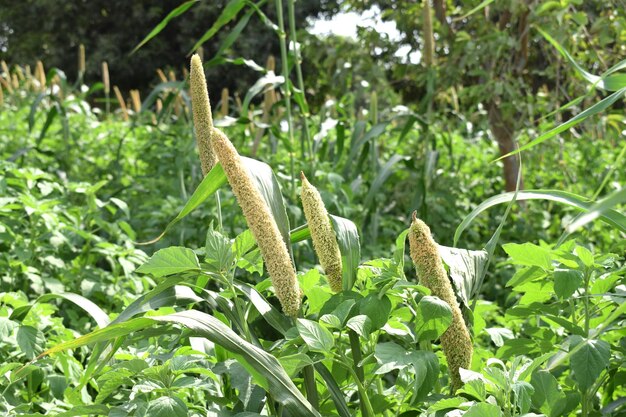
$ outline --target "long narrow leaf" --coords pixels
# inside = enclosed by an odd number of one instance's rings
[[[246,0],[231,0],[224,8],[221,13],[217,19],[213,24],[202,36],[194,45],[190,53],[196,50],[203,44],[212,38],[219,30],[221,28],[235,18],[236,16],[246,4]]]
[[[567,227],[567,232],[570,234],[587,224],[593,221],[605,213],[613,207],[619,204],[626,202],[626,188],[624,188],[615,191],[591,206],[586,213],[577,219]]]
[[[192,0],[182,4],[172,11],[139,43],[131,52],[131,54],[135,53],[136,51],[157,35],[164,29],[171,20],[185,12],[200,0]]]
[[[584,198],[578,195],[558,190],[526,190],[518,193],[517,200],[545,200],[552,201],[567,205],[582,211],[588,211],[593,204]],[[496,205],[504,203],[510,202],[515,193],[511,192],[498,195],[487,199],[466,216],[457,228],[454,237],[454,245],[455,247],[462,233],[475,219],[480,214],[484,211]],[[626,216],[614,210],[608,210],[599,216],[599,219],[607,223],[626,233]]]
[[[526,144],[511,152],[496,159],[498,161],[520,152],[531,148],[582,122],[586,119],[599,113],[605,110],[626,94],[626,87],[615,92],[577,115],[566,122],[565,122],[543,134]]]
[[[106,327],[110,322],[108,315],[99,307],[88,299],[77,294],[71,293],[51,293],[49,294],[45,294],[39,297],[32,303],[28,305],[16,308],[12,313],[9,319],[19,321],[23,320],[35,304],[48,301],[57,298],[63,299],[71,302],[85,311],[96,323],[101,328]]]
[[[111,325],[71,341],[60,344],[44,352],[40,357],[97,342],[105,341],[115,337],[124,336],[136,331],[145,329],[159,323],[166,323],[182,325],[200,337],[204,337],[232,353],[247,366],[251,367],[255,374],[258,374],[256,382],[272,393],[274,399],[283,405],[292,416],[301,417],[321,417],[304,397],[293,383],[276,358],[268,353],[244,340],[219,320],[205,313],[193,310],[162,316],[133,319],[123,323]]]
[[[619,70],[626,66],[626,60],[622,61],[612,68],[603,76],[599,76],[589,73],[578,64],[565,48],[558,43],[551,35],[539,28],[537,28],[541,35],[556,48],[561,55],[566,58],[585,79],[595,87],[607,91],[616,91],[625,87],[626,87],[626,74],[614,75],[608,75]]]
[[[174,225],[188,215],[211,195],[227,182],[227,179],[221,166],[218,162],[205,177],[189,199],[183,208],[175,218],[168,224],[163,232],[156,238],[146,242],[138,243],[141,245],[145,245],[154,243],[160,240],[171,228]]]

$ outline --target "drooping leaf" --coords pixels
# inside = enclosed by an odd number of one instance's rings
[[[360,252],[361,254],[360,240],[357,227],[352,221],[335,215],[330,215],[330,217],[337,239],[342,259],[342,285],[344,291],[350,291],[354,285],[356,278],[357,270],[360,263]]]
[[[48,301],[57,298],[64,299],[71,302],[82,309],[93,318],[93,319],[101,329],[110,323],[108,316],[102,309],[92,302],[84,297],[77,294],[69,293],[61,293],[55,294],[51,293],[49,294],[45,294],[39,297],[32,303],[15,309],[12,313],[10,317],[13,320],[20,321],[24,319],[35,304]]]
[[[243,0],[231,0],[222,10],[222,12],[213,24],[200,38],[194,45],[191,50],[190,53],[195,51],[203,44],[212,38],[219,30],[221,28],[235,18],[236,16],[247,3]]]
[[[583,197],[567,192],[556,190],[526,190],[518,192],[517,200],[545,200],[557,202],[574,208],[583,211],[588,211],[593,204]],[[455,231],[454,242],[455,247],[464,230],[474,221],[476,217],[484,211],[496,205],[510,202],[514,195],[513,191],[492,197],[483,202],[464,218]],[[611,225],[621,231],[626,233],[626,216],[614,210],[608,210],[600,215],[599,219]]]
[[[465,306],[469,308],[471,299],[478,290],[479,279],[482,275],[487,263],[488,254],[485,250],[475,251],[464,249],[446,247],[440,245],[439,250],[441,257],[448,268],[448,272],[456,290],[456,295],[460,297]]]
[[[47,355],[129,334],[136,331],[148,328],[159,323],[168,323],[182,325],[198,336],[206,338],[230,352],[252,373],[256,383],[260,385],[273,394],[275,400],[282,404],[289,413],[296,417],[320,417],[320,415],[303,396],[280,365],[277,359],[268,353],[244,340],[219,320],[203,312],[191,310],[168,315],[145,318],[136,318],[123,323],[113,324],[103,329],[97,330],[79,338],[58,345],[40,355]]]

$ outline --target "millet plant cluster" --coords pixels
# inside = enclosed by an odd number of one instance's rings
[[[219,160],[252,234],[256,240],[276,294],[284,313],[294,318],[299,315],[302,295],[299,287],[294,264],[274,218],[235,147],[226,135],[213,125],[208,91],[201,59],[197,54],[191,58],[190,83],[193,117],[202,171],[205,176]],[[409,233],[410,254],[421,284],[450,306],[452,313],[452,322],[441,338],[442,349],[447,359],[452,393],[463,385],[460,375],[460,368],[470,368],[473,350],[472,341],[441,258],[436,242],[432,238],[429,227],[414,214]],[[342,284],[342,263],[340,249],[329,216],[319,192],[301,173],[301,200],[316,254],[326,274],[332,291],[338,293],[345,289]]]

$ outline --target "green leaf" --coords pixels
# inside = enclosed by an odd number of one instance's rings
[[[582,68],[568,52],[565,48],[560,45],[552,36],[538,27],[536,27],[539,33],[555,47],[562,56],[566,58],[585,79],[596,88],[609,91],[616,91],[622,88],[626,87],[626,74],[614,75],[609,75],[613,72],[620,68],[624,61],[615,66],[602,76],[593,75]]]
[[[545,278],[547,274],[543,269],[536,266],[527,267],[518,269],[510,280],[507,282],[506,286],[516,288],[514,287],[520,286],[528,282],[530,282]]]
[[[463,415],[465,417],[503,417],[504,415],[501,409],[497,406],[492,404],[486,403],[479,403],[470,407]]]
[[[530,142],[522,146],[511,152],[496,159],[498,161],[521,152],[529,149],[559,134],[580,123],[586,119],[599,113],[605,110],[623,97],[626,93],[626,87],[624,87],[597,103],[565,122],[542,134]]]
[[[344,291],[350,291],[354,285],[356,280],[357,270],[360,263],[360,255],[361,253],[360,240],[357,227],[352,221],[338,216],[330,215],[331,222],[336,235],[342,259],[342,285]]]
[[[575,270],[556,270],[554,273],[554,290],[556,295],[562,299],[566,299],[572,296],[582,283],[583,279],[582,272]]]
[[[176,397],[163,396],[149,402],[145,417],[188,417],[188,410],[186,404],[180,399]]]
[[[97,330],[79,338],[58,345],[43,353],[47,355],[78,347],[127,335],[135,331],[142,330],[159,323],[169,323],[181,325],[189,329],[192,334],[205,338],[231,352],[235,357],[255,377],[255,382],[274,395],[275,400],[282,404],[289,413],[295,417],[321,417],[304,397],[288,376],[276,358],[260,348],[253,345],[243,339],[218,319],[200,311],[189,310],[169,315],[133,319],[123,323],[113,324],[103,329]]]
[[[296,326],[302,338],[309,348],[311,350],[326,353],[330,353],[334,345],[334,342],[332,334],[318,323],[310,320],[302,319],[298,319]]]
[[[610,345],[606,342],[602,340],[584,339],[580,336],[573,335],[570,339],[570,349],[581,343],[582,345],[577,351],[572,354],[570,360],[570,368],[573,374],[573,377],[583,392],[589,389],[594,383],[605,368],[609,365],[610,355]]]
[[[192,0],[182,4],[173,10],[154,28],[152,30],[133,50],[131,53],[131,55],[162,31],[167,25],[169,21],[182,14],[198,2],[198,0]]]
[[[593,204],[583,197],[575,194],[557,190],[525,190],[518,193],[516,200],[520,201],[525,200],[544,200],[557,202],[574,208],[583,211],[588,211]],[[494,206],[504,203],[510,202],[515,194],[514,192],[510,192],[494,196],[484,201],[462,220],[455,232],[454,239],[454,245],[455,247],[462,233],[475,219],[480,214],[484,211]],[[626,216],[614,210],[608,210],[600,215],[599,219],[626,233]]]
[[[92,404],[90,405],[81,405],[72,407],[69,411],[62,412],[54,414],[57,417],[78,417],[88,415],[101,415],[108,416],[110,412],[110,408],[105,405],[99,404]]]
[[[200,46],[212,38],[219,30],[221,28],[233,19],[234,19],[241,9],[245,6],[246,2],[243,0],[231,0],[223,9],[216,21],[213,24],[201,37],[194,45],[189,53],[196,51]]]
[[[523,381],[517,381],[512,385],[512,389],[514,394],[514,403],[519,409],[522,414],[526,413],[530,410],[532,403],[532,396],[534,392],[534,387],[530,383]]]
[[[415,315],[416,328],[415,330],[419,341],[425,341],[436,340],[442,335],[452,322],[452,309],[445,301],[433,296],[425,296],[418,303]]]
[[[598,201],[590,207],[586,213],[580,216],[566,228],[566,233],[570,234],[591,222],[595,220],[618,204],[626,203],[626,187],[615,191]]]
[[[381,328],[387,323],[391,309],[391,300],[385,295],[379,298],[378,294],[370,294],[359,301],[359,313],[368,316],[371,321],[373,331]]]
[[[263,162],[250,158],[242,157],[243,164],[247,168],[263,198],[267,204],[290,254],[292,254],[290,239],[290,226],[283,198],[278,181],[273,171],[269,165]]]
[[[477,251],[439,246],[439,252],[444,262],[448,268],[448,272],[456,290],[455,293],[459,296],[466,307],[469,307],[469,302],[476,294],[479,289],[479,280],[482,275],[487,264],[488,254],[485,250]]]
[[[43,348],[45,344],[45,339],[43,333],[34,327],[22,325],[17,329],[16,339],[19,347],[28,359],[33,359],[38,354],[43,351]]]
[[[39,297],[31,304],[16,308],[12,313],[10,317],[12,320],[19,321],[24,319],[35,304],[48,301],[55,298],[60,298],[71,302],[82,309],[91,316],[100,328],[107,326],[110,322],[108,315],[99,307],[88,299],[77,294],[69,293],[59,293],[57,294],[51,293],[49,294],[45,294]]]
[[[189,214],[194,210],[211,195],[215,193],[220,188],[227,183],[227,179],[219,161],[205,177],[188,200],[183,208],[175,218],[169,222],[164,231],[159,236],[149,241],[140,243],[138,244],[145,245],[155,243],[161,239],[173,226]]]
[[[532,374],[531,383],[534,389],[534,393],[532,397],[533,406],[549,417],[561,417],[566,405],[566,396],[561,390],[555,377],[550,373],[546,371],[537,371]]]
[[[372,325],[369,317],[365,315],[358,315],[349,319],[346,326],[355,332],[364,339],[368,339],[371,332]]]
[[[157,278],[189,271],[200,271],[200,265],[196,255],[192,249],[174,246],[159,250],[145,263],[138,268],[135,272],[150,274]]]
[[[516,264],[539,267],[545,270],[550,270],[552,267],[552,257],[549,250],[527,242],[528,243],[521,244],[511,243],[502,245],[503,250],[509,255],[512,261]]]

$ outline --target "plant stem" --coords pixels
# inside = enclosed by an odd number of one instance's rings
[[[348,333],[353,361],[353,367],[352,372],[357,380],[357,385],[362,387],[365,377],[364,372],[362,366],[359,365],[362,359],[361,352],[359,336],[353,330],[349,330]],[[368,415],[368,411],[366,404],[370,400],[363,398],[364,394],[361,389],[359,389],[360,405],[362,415],[365,417]]]
[[[308,400],[311,404],[314,409],[319,411],[319,400],[315,378],[315,371],[313,365],[308,365],[303,368],[303,373],[306,391]]]
[[[301,58],[299,45],[297,42],[297,33],[295,23],[295,11],[294,4],[295,0],[287,0],[289,17],[290,37],[294,45],[295,59],[295,65],[298,87],[302,94],[302,98],[305,108],[302,109],[302,118],[304,125],[304,129],[303,136],[309,156],[312,158],[312,152],[309,128],[308,123],[308,117],[310,116],[308,106],[306,99],[301,65]]]
[[[289,157],[290,157],[291,183],[292,192],[295,193],[295,175],[294,148],[293,125],[291,111],[291,90],[289,78],[288,59],[287,53],[286,36],[284,24],[283,9],[282,0],[276,0],[275,3],[277,12],[279,31],[279,39],[281,54],[282,71],[285,82],[285,92],[286,112],[288,127],[288,135],[290,148]]]

